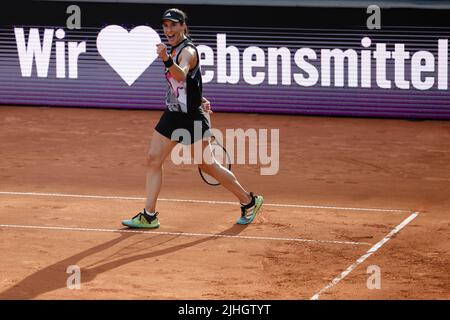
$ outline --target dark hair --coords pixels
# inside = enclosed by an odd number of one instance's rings
[[[188,39],[192,40],[190,35],[189,33],[189,29],[187,24],[186,21],[188,18],[187,14],[183,11],[177,8],[172,8],[165,11],[174,11],[181,15],[183,17],[183,21],[180,21],[180,24],[183,24],[183,22],[186,26],[184,34]]]

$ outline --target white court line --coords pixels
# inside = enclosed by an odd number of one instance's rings
[[[323,288],[318,292],[312,296],[310,300],[319,300],[320,295],[327,290],[331,288],[337,284],[347,276],[357,267],[378,250],[396,234],[407,225],[414,219],[419,215],[419,212],[414,212],[402,222],[398,225],[388,234],[381,240],[367,251],[367,253],[362,256],[354,263],[339,275],[332,280],[328,285]]]
[[[33,196],[63,197],[83,198],[100,199],[127,200],[137,200],[142,201],[146,198],[140,197],[110,196],[98,195],[63,194],[59,193],[48,193],[26,192],[16,192],[0,191],[0,195],[10,195]],[[394,209],[366,208],[343,207],[333,206],[317,206],[311,205],[289,204],[269,203],[265,203],[264,206],[294,208],[323,209],[354,211],[368,211],[379,212],[402,213],[410,213],[412,210]],[[182,199],[177,199],[159,198],[158,201],[173,202],[203,203],[206,204],[214,204],[237,205],[237,202],[223,201],[200,200]]]
[[[304,239],[298,238],[269,237],[261,236],[251,236],[233,235],[219,234],[197,233],[176,232],[154,231],[133,230],[125,229],[106,229],[92,228],[74,227],[52,226],[19,225],[5,224],[0,224],[0,228],[10,228],[33,229],[67,231],[83,231],[98,232],[121,233],[134,233],[145,234],[168,235],[194,237],[205,237],[228,238],[239,239],[262,240],[278,241],[299,242],[314,243],[331,244],[354,245],[371,245],[370,243],[362,242],[341,241],[325,240]]]

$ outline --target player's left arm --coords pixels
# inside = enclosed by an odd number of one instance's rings
[[[202,97],[202,103],[201,105],[203,110],[208,113],[213,113],[211,106],[211,104],[209,100],[208,100],[204,97]]]

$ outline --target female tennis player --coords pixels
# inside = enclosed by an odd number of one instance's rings
[[[237,224],[247,224],[252,222],[257,215],[263,203],[263,197],[246,191],[237,180],[234,174],[215,160],[212,150],[209,115],[212,111],[209,101],[202,96],[202,78],[198,51],[189,36],[185,12],[174,8],[165,11],[162,18],[163,31],[171,48],[169,54],[164,43],[157,44],[157,55],[162,59],[166,69],[165,73],[168,84],[168,88],[166,96],[166,109],[155,128],[147,156],[146,199],[145,208],[131,219],[122,221],[123,225],[132,228],[158,228],[160,224],[156,210],[156,203],[162,184],[163,162],[177,143],[192,146],[197,143],[202,144],[201,148],[209,159],[203,159],[199,165],[201,170],[214,178],[223,186],[237,197],[241,205],[241,216],[238,220]],[[173,132],[178,129],[183,129],[190,133],[188,137],[174,139]],[[195,135],[194,125],[201,125],[202,136]]]

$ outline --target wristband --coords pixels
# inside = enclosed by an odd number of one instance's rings
[[[167,61],[163,61],[164,64],[166,68],[170,68],[174,63],[174,62],[171,56],[169,54],[169,59]]]

